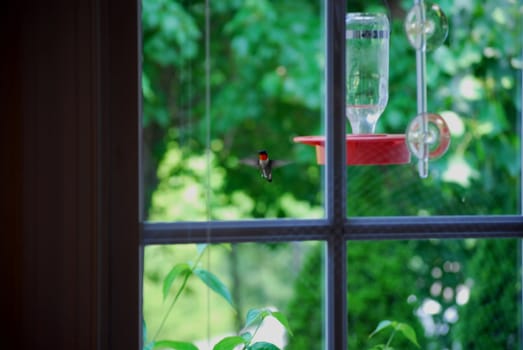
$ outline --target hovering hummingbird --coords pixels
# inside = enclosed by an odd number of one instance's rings
[[[272,169],[276,167],[283,166],[289,163],[288,161],[270,159],[267,152],[264,150],[259,150],[257,159],[244,159],[239,161],[247,165],[258,167],[261,173],[261,177],[266,179],[268,182],[272,182]]]

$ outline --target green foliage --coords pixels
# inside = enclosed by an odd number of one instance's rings
[[[217,343],[214,347],[215,350],[219,350],[221,349],[225,350],[229,349],[233,349],[238,346],[246,343],[250,337],[234,336],[230,336],[224,338]]]
[[[208,246],[205,245],[198,245],[198,254],[194,263],[190,264],[186,263],[178,263],[174,265],[164,279],[162,288],[164,300],[169,296],[172,289],[174,289],[173,297],[169,306],[166,310],[160,325],[150,340],[145,334],[144,339],[145,342],[144,347],[149,348],[165,347],[182,350],[191,350],[197,348],[192,344],[185,342],[166,340],[156,340],[165,324],[167,319],[173,311],[175,305],[186,288],[190,277],[193,276],[197,277],[211,289],[232,305],[232,300],[229,292],[227,288],[215,275],[199,266],[199,263]],[[179,279],[181,283],[174,288],[174,282]]]
[[[408,340],[417,347],[420,348],[420,346],[418,343],[415,331],[412,327],[405,323],[396,322],[396,321],[385,320],[380,322],[376,328],[369,336],[370,339],[377,334],[387,329],[391,329],[391,332],[386,344],[379,344],[374,346],[371,350],[394,350],[390,345],[396,333],[400,333]]]
[[[315,164],[314,151],[311,147],[291,142],[293,136],[321,133],[324,58],[321,7],[319,1],[276,2],[262,1],[223,1],[211,4],[212,28],[209,33],[211,63],[210,70],[210,109],[206,112],[205,47],[205,22],[203,2],[186,3],[163,0],[144,0],[143,22],[144,34],[144,157],[147,218],[153,221],[291,217],[296,218],[317,218],[323,216],[321,183],[322,169]],[[521,70],[521,10],[510,1],[489,3],[473,2],[466,6],[440,0],[440,5],[449,17],[450,33],[445,45],[427,55],[429,110],[440,114],[447,120],[452,134],[451,148],[443,158],[432,161],[430,178],[421,182],[413,165],[381,167],[352,167],[348,169],[349,186],[349,214],[353,216],[516,214],[520,203],[513,188],[518,188],[520,168],[518,125],[517,116],[521,108],[520,80]],[[390,55],[389,103],[378,124],[378,132],[402,133],[416,113],[415,53],[404,33],[402,17],[393,18]],[[255,156],[258,149],[267,149],[272,157],[292,160],[292,165],[276,170],[272,184],[262,181],[257,170],[240,164],[238,159]],[[378,3],[350,2],[352,10],[384,11]],[[404,12],[413,4],[405,2],[390,2],[396,13]]]
[[[322,89],[324,59],[320,7],[318,1],[282,2],[256,1],[223,1],[210,3],[213,28],[224,28],[210,31],[210,52],[212,59],[210,83],[212,95],[209,122],[205,110],[205,47],[203,38],[205,23],[202,0],[186,5],[166,5],[167,1],[144,0],[143,22],[144,32],[144,161],[148,169],[166,169],[145,174],[147,218],[151,220],[201,220],[206,218],[205,207],[209,199],[212,219],[231,219],[259,217],[320,217],[324,213],[318,205],[323,200],[318,184],[322,173],[314,163],[314,154],[293,143],[292,136],[318,133],[321,127]],[[255,157],[259,149],[267,149],[272,158],[293,160],[294,165],[274,170],[274,181],[269,186],[261,180],[256,169],[239,165],[238,160],[247,157]],[[160,18],[178,17],[176,25],[165,26]],[[297,171],[304,186],[287,186],[296,180]],[[213,168],[194,168],[193,164],[203,161]],[[207,198],[207,185],[212,187],[211,198]],[[152,15],[148,11],[164,11],[161,15]],[[211,128],[208,141],[206,129],[208,121]],[[287,193],[286,201],[274,200]],[[170,47],[164,56],[162,47]],[[179,202],[186,205],[175,208]],[[212,173],[208,179],[206,171]]]
[[[203,1],[143,0],[143,106],[146,218],[153,221],[228,220],[251,218],[323,218],[322,168],[316,165],[312,147],[292,143],[292,136],[321,134],[324,105],[324,37],[320,1],[283,1],[227,0],[210,2],[212,28],[209,32],[210,60],[205,57],[205,10]],[[521,41],[522,12],[517,2],[505,0],[492,2],[439,0],[448,17],[451,31],[445,45],[427,55],[428,110],[442,114],[453,133],[450,149],[443,158],[431,161],[429,180],[420,180],[413,165],[348,167],[348,215],[353,216],[457,215],[520,214],[520,157],[521,69],[523,65]],[[348,255],[349,347],[369,348],[368,329],[383,319],[393,319],[411,325],[416,333],[426,335],[418,340],[422,348],[452,348],[456,337],[467,348],[481,348],[482,343],[494,348],[511,348],[519,324],[514,322],[513,311],[517,309],[520,284],[503,289],[508,281],[520,281],[513,269],[519,249],[512,243],[502,244],[465,240],[362,243],[349,244]],[[378,123],[378,132],[402,134],[416,113],[415,53],[403,33],[402,16],[393,18],[390,53],[389,103]],[[309,255],[295,286],[296,296],[288,305],[295,334],[287,349],[322,348],[323,324],[321,287],[323,252],[318,246]],[[198,278],[229,304],[233,300],[214,279],[191,264],[181,264],[160,275],[160,268],[149,272],[151,281],[164,279],[158,296],[170,301],[191,277]],[[254,155],[263,147],[275,158],[293,160],[293,165],[275,170],[273,183],[263,182],[256,169],[239,166],[240,158]],[[440,313],[430,316],[431,321],[448,332],[426,332],[416,313],[428,299],[437,303],[445,310],[458,309],[460,320],[456,325]],[[445,289],[454,293],[472,282],[470,302],[461,306],[441,292]],[[351,10],[380,10],[378,2],[350,1]],[[413,1],[388,1],[396,13],[405,13]],[[245,344],[251,339],[245,334],[231,337],[228,344]],[[210,70],[210,86],[204,79],[208,63]],[[501,296],[495,307],[491,305],[492,295]],[[396,344],[409,346],[408,338],[399,339]],[[485,310],[485,319],[476,317],[478,309]],[[506,258],[513,263],[503,266],[497,262]],[[461,268],[445,270],[446,262]],[[190,283],[184,287],[187,294],[193,293]],[[205,94],[211,94],[209,111]],[[496,325],[493,337],[488,326]],[[495,258],[489,259],[488,252],[496,252]]]
[[[195,350],[199,349],[191,342],[165,339],[161,340],[157,340],[158,336],[161,332],[166,323],[168,317],[172,314],[175,305],[183,293],[188,291],[188,283],[191,276],[194,276],[203,282],[209,289],[213,291],[234,308],[232,297],[228,289],[222,281],[214,274],[199,265],[204,253],[208,250],[207,244],[197,244],[197,255],[195,261],[192,263],[183,262],[174,264],[163,280],[162,289],[164,299],[172,298],[169,306],[165,312],[163,318],[158,328],[151,338],[148,337],[145,319],[143,323],[144,341],[143,350],[162,349],[187,350]],[[239,345],[243,345],[241,349],[280,350],[274,344],[263,341],[259,341],[254,339],[263,322],[266,318],[271,317],[278,321],[284,328],[288,334],[292,335],[287,318],[282,312],[266,308],[264,309],[252,309],[248,311],[246,318],[246,323],[243,328],[245,331],[239,336],[235,336],[225,337],[215,345],[214,350],[232,350]],[[224,246],[230,248],[228,244]],[[254,329],[251,333],[250,329]]]
[[[188,264],[185,263],[175,264],[171,270],[164,280],[163,287],[163,296],[165,300],[169,293],[173,283],[178,276],[183,279],[192,273],[191,268]]]
[[[520,239],[493,239],[488,240],[434,240],[367,242],[349,242],[348,247],[348,348],[372,348],[374,343],[367,335],[371,326],[391,317],[401,320],[395,322],[408,324],[416,334],[424,336],[416,339],[422,349],[451,348],[461,343],[464,348],[495,349],[509,349],[517,346],[519,339],[517,335],[521,327],[520,304],[521,286]],[[305,281],[315,282],[321,273],[322,255],[321,248],[310,252],[295,286],[296,293],[288,308],[288,313],[292,318],[295,335],[290,341],[287,349],[300,349],[306,344],[321,348],[322,338],[323,315],[316,313],[316,305],[323,303],[321,294],[308,292],[312,288]],[[405,338],[394,338],[395,348],[408,348],[410,341]],[[423,311],[428,302],[437,307],[429,315]],[[383,344],[387,343],[387,338],[380,338],[381,332],[375,332],[372,338],[379,338]],[[392,326],[385,322],[378,330],[385,326]],[[470,290],[470,300],[466,296]]]
[[[232,336],[226,337],[217,343],[213,348],[213,350],[234,350],[237,346],[242,345],[242,350],[280,350],[278,347],[271,343],[260,341],[252,341],[263,322],[268,317],[274,317],[285,329],[291,336],[292,334],[287,319],[280,311],[272,311],[269,309],[252,309],[248,311],[246,318],[246,322],[244,329],[255,328],[252,333],[247,331],[237,336]]]
[[[262,323],[264,319],[270,316],[274,317],[280,324],[284,326],[288,333],[292,335],[292,332],[289,327],[289,324],[285,316],[281,312],[277,311],[272,311],[269,309],[251,309],[247,314],[245,328],[254,326],[259,327]]]
[[[217,293],[221,296],[233,307],[233,302],[230,293],[226,287],[215,275],[208,271],[204,269],[200,268],[196,268],[193,272],[194,272],[195,276],[199,277],[201,281],[205,283],[210,289]]]
[[[466,6],[447,1],[438,1],[450,21],[450,32],[446,44],[427,55],[428,109],[444,116],[450,128],[452,137],[450,149],[443,158],[431,161],[430,166],[431,172],[429,181],[420,181],[411,167],[360,167],[348,170],[349,186],[349,213],[354,216],[429,215],[458,215],[515,214],[519,212],[518,199],[513,189],[519,187],[520,160],[519,155],[518,116],[521,111],[520,80],[522,63],[521,56],[521,32],[522,14],[515,4],[508,2],[494,2],[487,4],[477,1],[471,2]],[[395,18],[392,24],[390,55],[389,103],[378,123],[379,132],[404,132],[405,126],[416,114],[416,99],[415,52],[410,46],[404,34],[402,18]],[[403,7],[404,12],[412,6],[412,2],[406,1]]]
[[[416,304],[408,302],[409,296],[414,293],[418,275],[414,270],[413,266],[409,266],[413,253],[414,244],[407,242],[349,242],[348,247],[348,314],[349,348],[368,348],[372,342],[368,339],[369,329],[372,325],[378,324],[381,320],[393,317],[397,320],[413,325],[419,333],[423,331],[421,325],[415,314]],[[406,346],[408,343],[399,338],[399,345]]]
[[[291,299],[287,308],[287,313],[292,316],[294,335],[290,340],[286,348],[287,350],[312,349],[323,349],[323,324],[324,316],[322,306],[323,300],[321,291],[323,286],[324,247],[318,246],[312,249],[307,255],[300,272],[300,276],[296,280],[294,287],[294,297]]]
[[[198,342],[207,339],[214,341],[243,327],[248,310],[262,306],[270,306],[272,311],[279,310],[289,316],[286,306],[293,293],[292,283],[297,277],[302,258],[310,248],[319,242],[291,242],[289,243],[264,243],[220,244],[220,249],[213,244],[211,249],[207,248],[199,265],[214,274],[227,286],[234,304],[234,311],[223,297],[209,288],[194,274],[190,277],[183,292],[157,338],[191,342],[196,341],[195,345],[200,346]],[[174,280],[164,300],[164,291],[169,284],[166,280],[175,266],[186,264],[193,267],[195,256],[199,255],[198,245],[176,244],[178,245],[155,245],[146,247],[144,253],[144,270],[143,313],[151,336],[159,327],[167,308],[182,282],[181,273]],[[277,331],[271,333],[271,338],[279,347],[287,341],[287,336],[282,327],[277,326],[278,321],[271,318],[259,334],[262,338],[268,327],[276,327]],[[322,288],[321,284],[309,293],[320,293]],[[321,305],[317,305],[312,312],[321,313]]]
[[[511,239],[499,239],[478,241],[476,251],[468,267],[468,273],[473,282],[469,301],[460,308],[460,321],[454,330],[454,336],[460,340],[464,349],[513,349],[520,346],[521,316],[521,264],[520,241]]]

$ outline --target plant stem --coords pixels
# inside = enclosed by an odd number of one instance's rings
[[[185,287],[189,277],[190,277],[191,273],[186,273],[183,281],[182,284],[176,294],[168,309],[163,318],[161,323],[152,339],[153,343],[155,341],[158,335],[163,328],[169,315],[182,292]]]
[[[385,350],[389,349],[390,344],[396,332],[396,329],[394,329],[385,346]]]
[[[247,349],[251,343],[261,326],[262,322],[263,324],[263,318],[262,321],[259,323],[254,331],[252,336],[248,343],[244,345],[243,349]]]
[[[165,313],[161,323],[152,339],[152,342],[154,342],[165,325],[167,319],[185,287],[189,278],[193,273],[194,269],[198,266],[198,264],[205,250],[204,248],[198,255],[195,262],[192,267],[190,272],[185,274],[184,278],[180,287],[177,292],[166,313]]]

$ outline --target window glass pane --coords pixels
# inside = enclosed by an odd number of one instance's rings
[[[521,240],[517,239],[384,241],[378,242],[353,241],[348,243],[348,327],[349,349],[367,349],[387,342],[391,335],[393,327],[389,326],[370,338],[369,336],[383,320],[387,320],[409,325],[415,333],[421,349],[516,349],[521,347]],[[394,337],[390,344],[393,348],[416,349],[401,330]]]
[[[521,326],[521,241],[517,239],[466,239],[462,240],[425,240],[372,242],[358,241],[348,243],[348,295],[349,349],[366,349],[388,340],[389,329],[385,329],[369,339],[369,336],[381,321],[388,320],[407,324],[412,328],[422,349],[467,349],[478,348],[478,344],[489,344],[488,349],[516,348],[520,346],[519,330]],[[291,342],[301,345],[317,343],[322,315],[318,314],[322,301],[319,293],[307,293],[308,287],[296,289],[289,305],[297,305],[299,308],[288,308],[290,320],[295,332]],[[317,281],[321,272],[318,267],[324,248],[317,246],[307,252],[303,259],[304,264],[297,278],[300,281]],[[397,348],[410,348],[407,340],[399,333],[391,345]]]
[[[324,77],[323,2],[319,0],[303,0],[279,2],[226,0],[209,2],[208,9],[205,1],[143,0],[142,13],[143,43],[143,146],[144,216],[149,221],[180,221],[229,220],[257,218],[323,218],[322,169],[315,164],[315,155],[293,141],[295,136],[320,134],[322,127]],[[271,180],[264,178],[256,165],[261,150],[265,150],[272,162]]]
[[[521,344],[519,332],[521,328],[521,239],[466,239],[462,240],[424,240],[372,242],[358,241],[348,243],[348,297],[349,349],[368,349],[388,341],[393,325],[368,338],[380,323],[386,320],[409,325],[399,327],[412,328],[422,349],[473,349],[478,348],[501,349],[519,348]],[[306,325],[316,323],[317,316],[309,312],[316,306],[316,301],[305,298],[300,300],[301,313],[292,316],[294,323]],[[414,348],[400,330],[390,345],[396,348]],[[303,344],[314,341],[315,335],[306,331],[299,335]],[[318,272],[304,269],[301,278],[313,279]],[[311,258],[320,251],[310,251]]]
[[[146,246],[144,259],[143,310],[146,342],[165,340],[189,342],[195,344],[200,350],[211,349],[218,342],[227,337],[240,335],[248,331],[253,334],[255,341],[265,341],[286,349],[303,349],[314,343],[314,349],[323,349],[323,294],[324,243],[316,242],[290,242],[286,243],[250,243],[204,246],[180,245]],[[257,331],[257,321],[245,328],[246,323],[254,313],[248,310],[261,310],[259,317],[264,320]],[[315,336],[310,344],[302,342],[311,335]],[[306,312],[302,307],[303,302],[308,305]]]
[[[439,114],[446,121],[451,134],[450,147],[444,155],[429,162],[429,178],[421,179],[417,169],[417,158],[411,157],[411,163],[396,165],[349,166],[347,170],[348,184],[348,216],[467,215],[521,214],[520,122],[521,118],[522,18],[521,1],[470,1],[465,4],[445,0],[436,2],[446,15],[449,31],[443,45],[426,53],[427,111]],[[416,90],[416,53],[405,35],[404,20],[414,1],[390,2],[392,17],[390,41],[389,101],[377,124],[376,133],[404,135],[410,122],[417,115]],[[364,1],[350,1],[348,11],[388,12],[386,8],[376,8]]]

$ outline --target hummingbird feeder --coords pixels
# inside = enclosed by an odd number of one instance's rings
[[[404,23],[405,31],[409,41],[416,51],[417,101],[417,114],[409,124],[405,134],[375,134],[375,127],[388,102],[389,50],[390,26],[388,18],[385,14],[375,13],[347,13],[346,18],[346,114],[352,129],[352,134],[346,134],[346,165],[384,165],[409,163],[413,155],[418,161],[418,172],[420,177],[424,178],[428,177],[428,160],[444,155],[450,143],[450,132],[443,118],[437,114],[427,112],[426,81],[426,53],[440,46],[444,41],[448,33],[448,23],[445,15],[438,5],[418,0],[414,0],[414,5],[408,13]],[[294,138],[294,142],[315,146],[317,163],[325,165],[325,136],[299,136]]]

